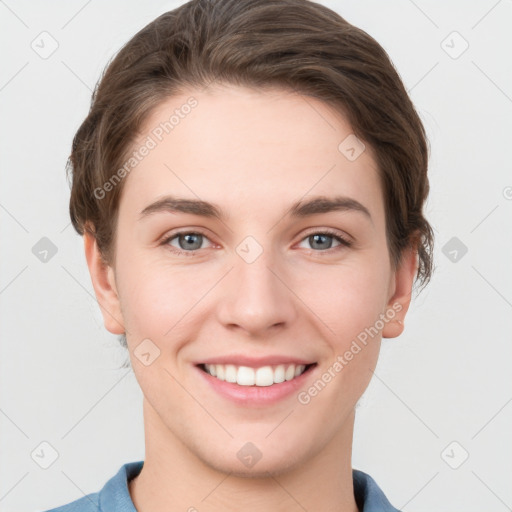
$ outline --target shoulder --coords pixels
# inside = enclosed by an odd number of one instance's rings
[[[143,466],[143,461],[137,461],[124,464],[113,477],[109,479],[100,491],[86,495],[70,503],[45,511],[46,512],[137,512],[129,495],[128,482],[133,478],[139,474]]]
[[[392,505],[374,479],[368,474],[362,471],[353,469],[354,494],[355,496],[356,502],[361,512],[401,512]]]
[[[84,496],[81,498],[72,502],[47,511],[45,512],[98,512],[102,509],[99,508],[99,492]]]

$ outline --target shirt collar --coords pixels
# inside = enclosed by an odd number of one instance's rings
[[[107,482],[99,494],[99,507],[102,512],[137,512],[131,499],[128,487],[128,482],[139,474],[143,466],[143,461],[138,461],[125,464],[119,469],[118,473]],[[369,475],[359,470],[353,470],[354,491],[356,502],[359,508],[360,512],[401,512],[392,506],[373,478]]]

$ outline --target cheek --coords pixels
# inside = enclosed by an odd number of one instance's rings
[[[341,348],[366,328],[374,325],[379,316],[383,312],[389,275],[386,271],[385,263],[376,259],[363,264],[359,261],[353,263],[330,268],[322,265],[309,268],[307,279],[303,279],[298,282],[299,291],[297,293],[326,326],[330,327],[330,336],[334,339],[333,343]]]
[[[329,346],[329,353],[324,369],[324,378],[320,379],[334,383],[328,385],[329,390],[317,401],[318,406],[338,411],[343,416],[346,412],[347,404],[353,406],[367,387],[371,379],[378,360],[381,341],[381,330],[379,320],[383,308],[388,276],[383,265],[376,262],[375,266],[355,266],[340,269],[324,280],[326,286],[312,288],[310,307],[329,328],[322,331]]]
[[[177,340],[173,347],[173,351],[180,349],[176,343],[184,344],[193,330],[200,326],[195,320],[205,312],[204,308],[212,305],[208,300],[208,292],[213,289],[221,276],[225,273],[225,269],[214,268],[208,265],[178,265],[159,256],[153,258],[145,254],[133,254],[123,262],[121,277],[122,281],[121,298],[124,322],[131,336],[133,345],[146,338],[153,340],[161,349],[172,340]]]
[[[132,273],[126,282],[125,293],[122,298],[125,323],[130,330],[149,338],[162,339],[167,332],[185,315],[190,306],[186,306],[193,299],[195,294],[191,291],[193,279],[187,279],[183,273],[179,274],[160,271],[153,271],[147,265]]]

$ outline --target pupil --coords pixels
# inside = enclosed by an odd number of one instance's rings
[[[198,234],[187,234],[183,236],[186,242],[186,248],[194,248],[192,249],[200,248],[201,244],[201,239],[202,235]],[[194,245],[195,243],[197,246],[196,248]],[[198,242],[197,239],[198,239],[200,240]],[[195,237],[196,240],[194,240]]]
[[[329,235],[316,234],[311,237],[312,239],[313,237],[313,241],[312,245],[314,246],[318,239],[324,239],[324,246],[322,246],[322,242],[320,240],[320,246],[322,247],[316,247],[318,248],[329,249],[331,244],[327,242],[325,242],[325,240],[331,238]]]

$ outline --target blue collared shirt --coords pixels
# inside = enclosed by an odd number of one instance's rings
[[[139,474],[143,466],[143,460],[124,464],[120,469],[104,486],[99,492],[89,494],[77,500],[45,512],[137,512],[129,494],[128,482]],[[358,470],[353,470],[354,494],[360,512],[401,512],[392,506],[380,488],[370,475]]]

